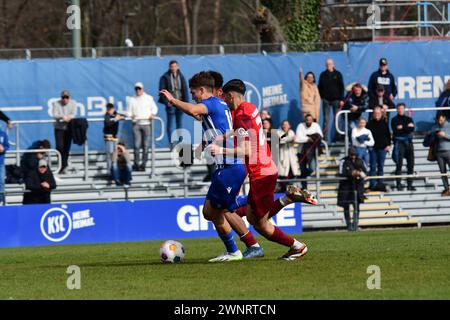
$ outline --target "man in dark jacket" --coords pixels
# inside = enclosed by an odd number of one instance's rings
[[[26,188],[28,192],[24,192],[23,204],[42,204],[51,203],[51,199],[50,195],[52,190],[56,188],[56,183],[52,173],[48,168],[46,160],[41,159],[39,162],[39,167],[35,170],[31,171],[25,179]]]
[[[369,98],[366,92],[360,83],[357,83],[353,85],[351,90],[340,104],[342,110],[350,110],[350,113],[348,115],[348,126],[347,130],[348,132],[348,136],[351,137],[351,132],[354,127],[356,127],[359,119],[368,107]]]
[[[397,106],[397,115],[391,121],[391,126],[393,133],[394,150],[393,151],[393,159],[396,164],[396,169],[395,174],[401,176],[402,172],[403,159],[406,158],[407,164],[407,174],[411,176],[414,172],[414,149],[412,139],[412,134],[415,128],[413,119],[410,117],[405,115],[405,104],[400,102]],[[407,190],[412,191],[416,190],[412,183],[412,178],[407,178]],[[396,184],[399,191],[403,191],[403,187],[401,184],[401,179],[397,179]]]
[[[126,119],[125,115],[116,112],[114,104],[108,103],[106,106],[106,111],[104,119],[104,125],[103,130],[105,145],[106,152],[107,170],[109,174],[111,172],[112,162],[112,155],[116,149],[116,147],[118,140],[117,136],[119,128],[119,121]]]
[[[328,141],[328,132],[329,128],[333,125],[334,121],[330,124],[330,118],[329,114],[331,105],[333,108],[334,118],[339,110],[339,103],[343,100],[344,90],[344,83],[342,74],[334,68],[334,63],[332,59],[326,59],[326,70],[321,73],[319,79],[318,89],[323,102],[323,132],[325,141]],[[342,139],[336,130],[335,130],[333,142]]]
[[[382,117],[382,110],[380,106],[374,107],[372,119],[368,123],[366,127],[371,131],[375,142],[374,146],[369,150],[370,160],[370,176],[384,176],[384,165],[386,157],[386,153],[390,150],[391,140],[391,135],[388,124]],[[370,179],[370,189],[373,191],[386,191],[386,187],[383,179]]]
[[[169,70],[161,76],[159,84],[159,92],[164,89],[169,91],[173,95],[175,99],[178,99],[188,103],[189,99],[189,92],[185,78],[181,71],[179,70],[179,66],[177,61],[173,60],[169,62]],[[171,149],[173,148],[173,143],[171,140],[171,136],[173,129],[173,122],[176,118],[176,129],[182,129],[182,120],[183,112],[176,108],[172,107],[165,97],[164,95],[160,95],[158,102],[165,105],[166,109],[167,119],[166,127],[167,131],[167,135]],[[179,137],[179,141],[181,141],[181,137]]]
[[[389,123],[390,116],[390,112],[387,111],[395,109],[395,105],[393,101],[386,94],[385,89],[383,85],[378,85],[376,89],[376,94],[369,99],[369,109],[373,110],[376,106],[380,106],[382,109],[382,117],[387,121],[385,122]]]
[[[368,85],[368,89],[370,98],[374,98],[376,95],[377,86],[382,85],[388,98],[393,101],[397,94],[397,89],[394,76],[388,69],[388,63],[386,58],[381,58],[379,62],[379,69],[373,73],[370,77]]]
[[[339,166],[339,176],[346,178],[346,179],[339,182],[337,205],[344,208],[344,216],[348,231],[356,231],[358,227],[359,213],[359,205],[364,202],[365,198],[364,193],[364,179],[367,175],[367,169],[363,160],[358,158],[356,150],[353,148],[349,148],[348,156],[342,159]],[[353,205],[353,223],[351,222],[350,215],[350,205]]]
[[[22,170],[23,177],[26,177],[30,171],[35,171],[38,167],[39,161],[45,157],[45,152],[38,152],[36,153],[24,153],[22,157],[21,156],[20,166]],[[46,140],[40,140],[33,142],[31,146],[28,148],[29,150],[42,149],[51,149],[50,141]]]

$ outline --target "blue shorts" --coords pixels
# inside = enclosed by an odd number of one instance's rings
[[[236,208],[236,200],[246,176],[246,170],[244,164],[235,164],[231,165],[226,165],[223,167],[216,170],[213,175],[211,184],[207,194],[206,199],[209,200],[213,208],[218,209],[226,209],[232,211]]]

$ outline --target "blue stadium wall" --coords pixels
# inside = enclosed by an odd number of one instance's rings
[[[148,93],[157,98],[159,77],[166,71],[168,62],[172,59],[180,61],[181,69],[187,78],[199,71],[209,69],[220,71],[226,80],[239,77],[248,83],[248,98],[260,108],[269,108],[276,126],[284,119],[289,119],[294,127],[300,122],[300,107],[298,70],[301,65],[304,71],[313,71],[317,78],[324,67],[325,58],[334,58],[337,69],[343,73],[346,85],[357,80],[366,85],[371,73],[377,69],[379,57],[386,57],[399,87],[398,101],[403,101],[412,107],[433,107],[445,81],[450,79],[450,45],[448,41],[415,41],[411,42],[400,42],[350,43],[347,52],[324,52],[277,54],[265,56],[261,55],[189,56],[126,58],[70,59],[0,60],[0,106],[13,120],[49,119],[49,105],[52,99],[58,98],[61,89],[69,89],[79,106],[78,115],[89,118],[103,117],[106,102],[110,101],[115,103],[120,111],[126,109],[126,97],[133,95],[133,83],[142,80]],[[29,146],[33,140],[48,138],[53,142],[53,131],[51,125],[23,125],[21,132],[21,147]],[[91,123],[89,130],[89,148],[97,150],[104,150],[100,123]],[[413,115],[420,130],[425,130],[431,124],[434,112],[418,112]],[[200,138],[200,128],[186,115],[183,120],[183,126],[190,131],[196,143]],[[126,142],[131,142],[131,126],[128,121],[121,124],[120,135]],[[158,114],[164,121],[166,118],[164,107],[160,104]],[[166,136],[157,146],[167,146],[168,141]],[[161,130],[157,124],[155,129],[157,134]],[[10,139],[15,140],[13,131]]]

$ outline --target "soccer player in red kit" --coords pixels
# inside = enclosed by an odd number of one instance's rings
[[[234,133],[236,144],[235,148],[224,148],[212,143],[209,147],[212,154],[224,154],[228,156],[236,155],[245,158],[245,163],[250,182],[250,190],[248,195],[247,218],[256,230],[267,239],[285,246],[289,247],[288,252],[281,257],[286,260],[293,260],[304,256],[308,250],[305,244],[291,237],[272,224],[269,219],[287,205],[293,202],[303,202],[317,204],[316,200],[307,192],[295,186],[288,186],[286,196],[274,201],[274,191],[276,186],[278,175],[276,166],[272,159],[270,150],[266,141],[258,109],[251,103],[245,102],[244,97],[246,86],[240,79],[235,79],[228,82],[223,88],[226,103],[232,111]]]

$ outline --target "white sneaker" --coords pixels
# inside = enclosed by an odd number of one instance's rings
[[[238,261],[243,259],[243,256],[241,251],[239,249],[237,252],[231,253],[226,252],[222,254],[215,258],[209,260],[209,262],[217,262],[234,261]]]

